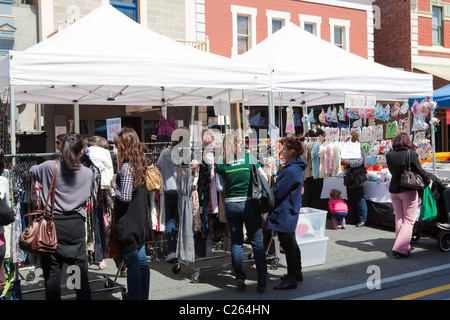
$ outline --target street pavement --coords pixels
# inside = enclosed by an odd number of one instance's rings
[[[200,259],[188,266],[182,263],[178,274],[173,269],[175,264],[165,262],[163,255],[157,250],[158,255],[157,259],[149,259],[151,271],[150,300],[179,300],[200,301],[204,300],[229,301],[302,300],[333,300],[350,299],[389,300],[410,294],[409,290],[415,291],[414,283],[431,279],[442,279],[442,284],[450,284],[450,253],[439,251],[436,239],[422,238],[413,248],[412,255],[405,259],[394,258],[390,255],[395,236],[394,229],[371,225],[358,228],[353,225],[348,225],[346,230],[333,230],[329,218],[325,235],[328,239],[325,264],[303,268],[303,282],[298,282],[298,288],[293,290],[277,291],[272,288],[280,282],[280,277],[286,273],[286,268],[280,265],[275,269],[268,268],[268,284],[264,294],[256,292],[256,270],[253,263],[245,263],[247,276],[245,292],[237,292],[230,264],[231,260],[229,253],[224,252],[218,253],[216,259]],[[126,289],[126,277],[117,276],[117,268],[113,260],[107,259],[107,268],[101,271],[96,264],[89,267],[89,275],[93,300],[123,300]],[[22,300],[45,300],[41,268],[35,268],[35,279],[31,281],[21,280]],[[197,268],[201,268],[199,282],[193,282],[192,277]],[[74,291],[63,289],[64,298],[73,299]],[[30,271],[23,268],[20,273],[24,279]]]

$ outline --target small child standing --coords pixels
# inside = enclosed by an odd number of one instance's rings
[[[332,217],[332,221],[334,230],[337,230],[338,222],[338,221],[342,219],[342,229],[346,229],[346,222],[345,218],[348,212],[348,207],[344,200],[342,199],[341,198],[341,191],[340,191],[336,189],[332,189],[330,192],[330,199],[328,203],[330,212],[331,212]]]

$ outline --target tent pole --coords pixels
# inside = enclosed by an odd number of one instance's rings
[[[435,129],[434,122],[432,121],[430,121],[431,127],[431,137],[432,143],[431,141],[432,147],[432,151],[433,169],[433,175],[436,175],[436,160],[435,143],[435,134],[434,127]]]
[[[11,135],[10,133],[11,147],[11,154],[15,155],[16,153],[16,107],[14,93],[14,86],[10,84],[10,129]],[[13,166],[15,163],[15,159],[13,156]]]
[[[273,92],[271,91],[269,91],[268,100],[269,98],[268,104],[269,102],[268,114],[269,112],[269,124],[275,124],[275,116],[274,101]]]
[[[79,104],[74,104],[74,132],[76,133],[80,133],[80,129],[79,112]]]
[[[37,119],[38,117],[37,122],[37,131],[41,131],[42,125],[41,116],[42,118],[42,108],[41,104],[38,104],[37,107]]]

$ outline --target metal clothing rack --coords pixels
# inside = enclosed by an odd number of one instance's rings
[[[100,282],[104,282],[104,289],[94,290],[91,291],[91,294],[104,292],[107,291],[111,291],[120,290],[122,294],[123,299],[126,299],[126,287],[123,285],[117,283],[117,279],[121,269],[120,265],[114,279],[115,280],[108,278],[110,277],[104,274],[103,279],[94,280],[90,280],[89,283]],[[19,158],[47,157],[59,157],[61,154],[58,152],[51,153],[32,153],[10,154],[5,154],[5,158],[12,158],[14,166],[14,159]],[[35,277],[35,267],[33,266],[31,267],[19,268],[19,263],[15,263],[14,268],[14,282],[20,283],[19,277],[22,278],[24,277],[19,272],[29,269],[29,273],[26,277],[26,281],[32,281]],[[45,290],[45,288],[35,289],[26,291],[22,291],[21,294],[27,294],[39,292]],[[68,299],[72,298],[76,296],[76,294],[63,296],[62,295],[61,299]],[[67,287],[66,285],[62,285],[61,288]]]

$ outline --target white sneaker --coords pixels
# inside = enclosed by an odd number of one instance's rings
[[[166,258],[166,262],[170,262],[176,259],[176,255],[175,252],[171,252]]]

